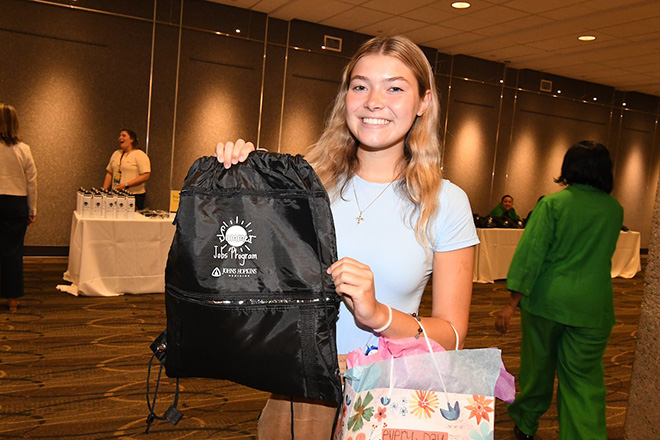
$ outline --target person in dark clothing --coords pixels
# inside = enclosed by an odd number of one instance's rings
[[[0,293],[2,297],[7,299],[7,306],[11,312],[16,312],[19,305],[19,298],[24,295],[23,272],[23,246],[25,234],[28,226],[36,220],[37,186],[37,172],[30,148],[27,144],[21,142],[18,130],[18,117],[15,109],[10,105],[0,103],[0,280]]]

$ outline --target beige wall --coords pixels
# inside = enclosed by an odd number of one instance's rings
[[[170,189],[179,189],[189,166],[199,156],[212,154],[216,142],[241,137],[258,141],[273,152],[301,153],[318,138],[347,58],[368,36],[298,21],[284,22],[254,12],[196,0],[171,0],[147,1],[97,0],[93,10],[71,7],[69,1],[0,0],[0,100],[18,108],[24,140],[32,147],[39,173],[39,221],[28,231],[27,246],[67,247],[76,187],[100,186],[120,129],[129,126],[137,132],[152,161],[152,176],[148,184],[147,206],[167,210]],[[642,247],[647,247],[659,171],[657,128],[658,98],[527,70],[508,69],[502,64],[459,55],[451,56],[424,48],[436,71],[442,101],[445,175],[468,192],[474,212],[485,215],[505,192],[514,195],[517,212],[525,216],[539,196],[559,189],[552,179],[558,175],[563,154],[573,142],[591,138],[609,145],[615,164],[615,195],[625,207],[625,226],[642,232]],[[343,38],[343,53],[334,53],[320,49],[325,33]],[[539,79],[551,79],[562,95],[539,92]]]

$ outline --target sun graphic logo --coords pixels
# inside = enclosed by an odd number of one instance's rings
[[[219,245],[214,245],[214,258],[222,260],[237,260],[239,267],[215,267],[212,272],[212,276],[219,277],[226,274],[235,277],[245,277],[256,274],[256,268],[244,268],[245,264],[247,260],[257,260],[257,254],[251,251],[251,245],[256,236],[251,228],[252,223],[243,221],[238,216],[233,220],[223,223],[217,237],[221,244]]]
[[[248,232],[243,226],[237,225],[233,225],[228,228],[225,234],[225,238],[227,243],[231,246],[238,248],[242,247],[247,241],[249,239]]]
[[[250,247],[248,246],[256,236],[252,235],[252,230],[250,227],[252,223],[243,221],[236,217],[234,221],[224,222],[218,235],[219,240],[225,242],[230,246],[239,252],[250,251]]]

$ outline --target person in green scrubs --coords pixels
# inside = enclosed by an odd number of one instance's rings
[[[623,222],[623,208],[611,194],[613,186],[612,162],[606,146],[593,141],[581,141],[570,148],[564,157],[560,177],[554,181],[566,186],[563,190],[543,197],[538,203],[518,245],[508,272],[507,285],[510,295],[508,302],[496,315],[496,329],[503,334],[507,332],[510,320],[518,306],[521,310],[522,345],[519,379],[520,392],[514,402],[508,406],[508,413],[515,423],[514,432],[517,440],[533,439],[539,425],[539,419],[548,409],[552,401],[555,372],[558,379],[557,402],[560,440],[607,440],[605,412],[606,400],[603,357],[612,328],[615,323],[611,274],[611,261]]]
[[[507,194],[502,197],[501,202],[492,209],[489,214],[490,217],[506,217],[517,221],[521,219],[519,215],[517,214],[513,205],[513,197]]]

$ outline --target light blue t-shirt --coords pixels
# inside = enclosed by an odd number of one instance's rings
[[[377,300],[405,313],[417,313],[423,292],[432,271],[432,256],[428,259],[423,247],[416,240],[413,227],[408,219],[412,208],[411,202],[393,185],[369,182],[355,175],[348,183],[342,197],[337,196],[332,205],[339,258],[349,257],[368,265],[374,274]],[[434,237],[434,252],[451,251],[479,244],[468,198],[464,191],[449,181],[443,180],[439,196],[439,209],[433,225]],[[358,328],[352,315],[342,302],[337,326],[338,354],[345,354],[357,348],[364,348],[372,344],[377,344],[377,334]],[[361,208],[363,220],[358,224],[357,218],[360,212],[355,199],[354,188]],[[416,214],[412,220],[414,226],[417,219]]]

